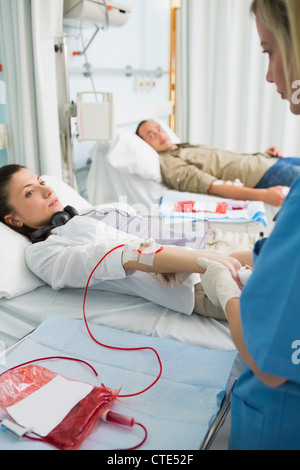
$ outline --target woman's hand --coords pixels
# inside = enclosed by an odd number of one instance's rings
[[[206,294],[211,301],[213,303],[217,306],[221,306],[226,314],[226,306],[228,301],[232,299],[239,298],[241,293],[240,289],[234,281],[227,268],[219,262],[208,260],[203,257],[197,259],[198,265],[206,271],[201,277],[202,286]]]

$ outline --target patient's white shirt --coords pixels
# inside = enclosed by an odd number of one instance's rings
[[[56,290],[68,287],[75,288],[85,288],[91,272],[103,257],[113,248],[127,243],[131,240],[140,238],[121,231],[103,222],[88,216],[75,216],[66,224],[51,231],[51,235],[44,241],[29,245],[26,250],[26,261],[30,269],[39,277]],[[95,289],[128,294],[141,297],[182,313],[191,314],[194,307],[194,285],[201,280],[199,274],[192,274],[181,286],[172,288],[165,287],[147,273],[137,271],[128,273],[122,266],[122,259],[123,247],[113,251],[103,259],[90,280],[89,287]]]

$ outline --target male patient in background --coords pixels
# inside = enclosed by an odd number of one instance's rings
[[[292,185],[294,181],[300,174],[300,158],[285,158],[276,147],[272,147],[264,153],[250,154],[241,154],[200,145],[182,144],[174,144],[165,130],[155,121],[141,121],[135,133],[159,153],[161,173],[163,182],[167,187],[181,191],[209,194],[221,197],[242,200],[258,200],[276,206],[281,206],[287,193],[286,189]]]

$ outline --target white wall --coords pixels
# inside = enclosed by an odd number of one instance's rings
[[[171,0],[118,0],[118,4],[124,4],[132,9],[128,22],[122,27],[111,26],[107,31],[99,31],[96,37],[87,51],[88,63],[95,69],[105,69],[100,73],[95,71],[92,77],[96,91],[113,93],[115,106],[121,108],[167,102],[169,98],[169,75],[165,74],[160,78],[155,79],[154,86],[141,88],[136,84],[141,82],[145,83],[149,82],[149,78],[154,78],[154,72],[159,68],[168,72],[170,63],[170,24]],[[70,98],[76,102],[76,93],[81,91],[93,91],[92,81],[81,73],[75,73],[71,71],[81,67],[86,63],[86,58],[82,56],[73,56],[73,51],[83,50],[82,43],[79,30],[70,30],[70,28],[64,28],[64,32],[68,35],[70,80]],[[85,143],[79,144],[74,142],[74,161],[76,168],[85,165],[86,161],[85,149],[89,148],[91,144]],[[135,70],[153,71],[153,75],[140,73],[132,78],[125,77],[125,69],[128,65]],[[83,44],[87,44],[95,30],[82,30]],[[124,68],[124,75],[117,71]],[[106,73],[105,68],[111,71]],[[131,128],[136,128],[134,123]]]

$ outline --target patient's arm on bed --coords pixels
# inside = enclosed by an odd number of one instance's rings
[[[248,351],[242,335],[242,329],[240,315],[240,306],[239,299],[233,298],[227,302],[226,309],[226,313],[232,337],[233,340],[237,348],[241,355],[248,365],[254,374],[265,384],[270,387],[275,387],[279,386],[285,382],[285,379],[261,372],[259,368],[255,362],[252,358]]]
[[[232,185],[224,184],[217,185],[212,183],[208,191],[208,194],[225,198],[237,199],[238,200],[260,201],[276,206],[281,206],[286,196],[282,193],[283,186],[275,186],[270,188],[264,189],[259,189],[244,187],[237,187]]]
[[[233,278],[239,285],[240,283],[237,271],[243,266],[236,258],[225,256],[215,251],[209,250],[187,250],[183,248],[167,246],[164,246],[162,251],[156,253],[153,262],[153,266],[148,266],[140,263],[139,260],[135,261],[130,261],[124,264],[124,269],[137,270],[147,272],[152,272],[165,274],[170,273],[204,273],[204,269],[197,264],[197,258],[202,257],[219,262],[228,268]],[[140,250],[142,251],[146,248],[141,245]]]

